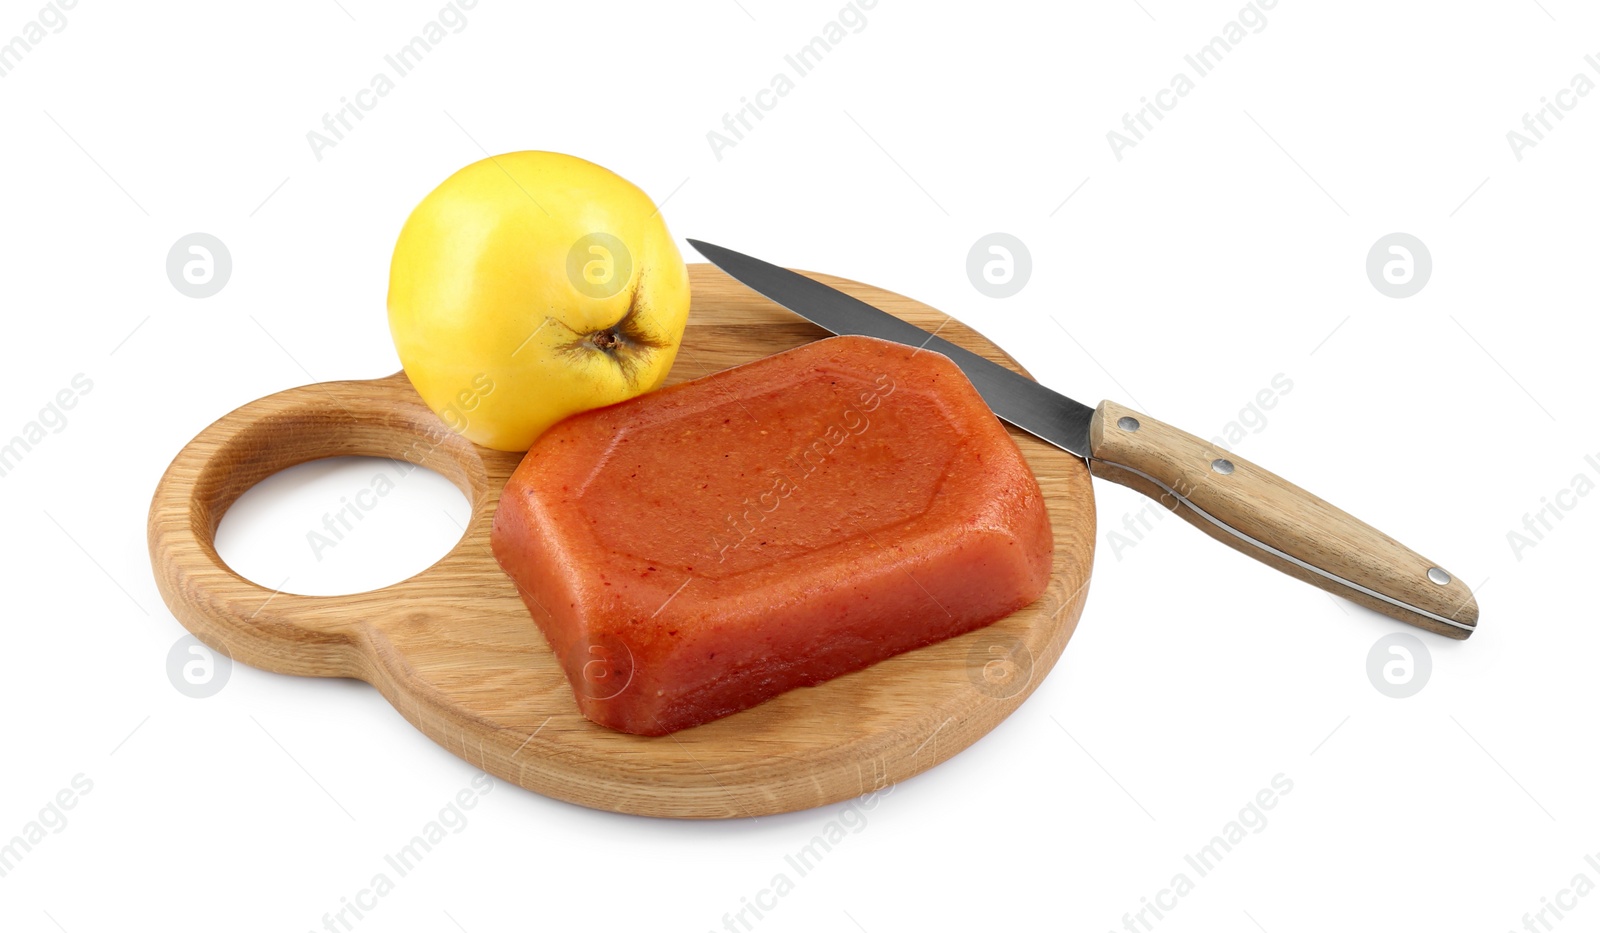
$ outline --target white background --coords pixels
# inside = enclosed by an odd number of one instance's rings
[[[1268,819],[1152,928],[1160,930],[1509,930],[1556,897],[1577,906],[1549,929],[1595,929],[1600,896],[1562,895],[1580,873],[1599,884],[1600,804],[1594,793],[1596,609],[1590,594],[1600,500],[1562,492],[1600,479],[1594,377],[1598,94],[1585,98],[1519,161],[1505,136],[1600,54],[1600,16],[1574,0],[1508,0],[1491,6],[1286,0],[1119,162],[1105,137],[1240,11],[1238,2],[988,3],[963,7],[885,0],[720,160],[706,136],[839,13],[838,1],[542,4],[486,0],[342,142],[315,158],[305,136],[440,10],[437,1],[311,0],[255,5],[84,1],[0,83],[0,263],[5,301],[0,434],[9,439],[80,372],[94,389],[1,483],[5,588],[0,841],[18,832],[79,773],[94,787],[0,882],[0,926],[19,931],[123,930],[137,917],[173,930],[319,930],[475,773],[412,729],[367,685],[276,676],[238,665],[211,699],[181,696],[166,676],[167,653],[183,633],[155,592],[144,539],[149,495],[171,456],[207,423],[244,402],[310,380],[375,377],[398,369],[383,316],[389,254],[404,216],[435,183],[489,151],[559,149],[608,165],[663,202],[672,231],[913,295],[985,331],[1045,382],[1091,402],[1109,396],[1209,438],[1282,373],[1294,385],[1236,450],[1343,506],[1439,561],[1479,590],[1483,625],[1467,643],[1416,632],[1432,655],[1432,679],[1409,700],[1380,695],[1365,672],[1374,642],[1405,627],[1276,574],[1170,518],[1116,554],[1107,535],[1145,500],[1097,481],[1100,553],[1079,633],[1030,702],[976,746],[895,790],[756,926],[765,931],[1116,927],[1162,889],[1277,774],[1294,782]],[[360,930],[721,929],[842,807],[723,824],[681,823],[591,812],[498,783],[454,834],[356,925]],[[384,530],[341,544],[314,575],[303,532],[369,479],[368,466],[309,470],[245,501],[226,526],[229,554],[260,583],[354,589],[396,580],[447,550],[465,506],[447,483],[411,482],[384,505]],[[195,230],[221,237],[233,255],[232,280],[213,298],[182,297],[164,274],[168,247]],[[968,247],[995,230],[1021,237],[1033,255],[1033,276],[1014,298],[986,299],[966,277]],[[1422,238],[1434,258],[1431,281],[1413,298],[1383,297],[1364,273],[1369,246],[1396,230]],[[1514,550],[1506,536],[1557,495],[1573,507],[1535,546]],[[0,2],[0,42],[38,15],[38,0]]]

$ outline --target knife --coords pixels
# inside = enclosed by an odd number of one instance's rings
[[[687,241],[708,260],[748,288],[834,333],[874,337],[942,353],[963,371],[999,418],[1087,461],[1091,474],[1129,487],[1153,499],[1215,539],[1286,574],[1411,625],[1455,639],[1467,639],[1475,629],[1479,611],[1472,590],[1452,574],[1383,533],[1286,480],[1200,438],[1109,400],[1091,408],[817,280],[726,248],[692,239]]]

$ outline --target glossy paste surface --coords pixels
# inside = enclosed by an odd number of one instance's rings
[[[958,368],[940,354],[864,337],[834,337],[562,421],[538,439],[504,490],[492,535],[494,553],[562,662],[584,716],[621,731],[657,736],[728,715],[790,689],[817,683],[997,620],[1037,599],[1049,577],[1053,538],[1039,487],[1011,438]]]

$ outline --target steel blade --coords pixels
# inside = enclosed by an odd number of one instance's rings
[[[830,286],[790,270],[722,247],[690,238],[689,243],[708,260],[736,280],[769,299],[836,334],[870,336],[945,354],[963,371],[998,417],[1056,446],[1082,457],[1089,457],[1089,426],[1095,410]]]

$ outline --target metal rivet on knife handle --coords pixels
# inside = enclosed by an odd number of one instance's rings
[[[1125,416],[1119,419],[1117,424],[1120,429],[1131,432],[1139,429],[1140,423],[1136,418]]]
[[[1218,474],[1227,475],[1234,472],[1234,466],[1231,461],[1225,458],[1219,458],[1212,461],[1211,466],[1212,470]]]
[[[1427,572],[1428,579],[1435,584],[1443,586],[1449,584],[1452,579],[1451,575],[1447,572],[1437,567],[1432,567]]]

